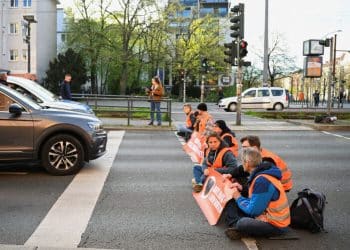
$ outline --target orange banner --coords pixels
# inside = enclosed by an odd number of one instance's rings
[[[207,219],[210,225],[216,225],[228,200],[227,200],[226,196],[224,192],[225,183],[228,183],[228,181],[224,183],[222,175],[216,171],[208,167],[209,171],[209,175],[206,180],[203,187],[202,191],[198,193],[193,192],[193,196]]]
[[[184,151],[191,157],[192,162],[199,163],[201,163],[203,159],[204,155],[204,151],[207,146],[206,143],[206,137],[202,135],[201,136],[198,132],[194,131],[191,136],[190,140],[184,145],[183,146]]]

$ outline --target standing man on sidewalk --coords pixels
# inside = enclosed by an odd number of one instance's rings
[[[72,99],[71,94],[71,90],[70,86],[72,77],[71,78],[71,74],[67,73],[66,72],[64,80],[60,85],[60,96],[65,100],[70,100]]]

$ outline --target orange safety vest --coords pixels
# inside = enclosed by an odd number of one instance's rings
[[[228,148],[222,148],[217,155],[214,160],[213,164],[212,164],[207,160],[207,165],[208,167],[219,168],[226,167],[224,166],[223,165],[223,156],[224,156],[226,152],[230,151],[230,149]],[[206,151],[206,157],[208,157],[210,151],[208,148]]]
[[[222,139],[227,136],[230,136],[232,144],[234,145],[230,147],[228,147],[232,152],[237,159],[238,155],[238,152],[239,148],[237,139],[231,134],[230,133],[226,133],[221,136]]]
[[[273,153],[263,148],[261,150],[261,155],[263,159],[266,158],[271,158],[274,162],[277,168],[278,167],[281,171],[282,175],[281,182],[285,191],[288,191],[292,189],[293,185],[292,178],[292,174],[286,163],[279,157]]]
[[[198,132],[201,134],[203,134],[205,132],[207,123],[210,120],[212,120],[212,116],[210,114],[206,113],[205,113],[204,117],[202,114],[200,117]]]
[[[283,187],[280,181],[276,178],[272,176],[265,174],[261,174],[256,176],[252,182],[249,188],[249,198],[251,198],[255,182],[258,178],[262,176],[272,183],[279,192],[279,198],[275,201],[270,201],[265,211],[260,215],[255,218],[257,219],[269,223],[274,226],[281,228],[289,226],[291,220],[290,215],[290,211],[287,197]]]
[[[194,113],[191,111],[186,115],[186,119],[185,123],[187,128],[192,128],[193,126],[192,122],[191,121],[191,115]]]

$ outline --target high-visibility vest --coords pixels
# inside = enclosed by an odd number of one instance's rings
[[[200,119],[198,131],[201,135],[202,134],[205,132],[207,123],[208,123],[208,121],[212,120],[212,116],[207,113],[206,112],[203,116],[203,113],[200,117]]]
[[[231,139],[231,141],[233,145],[234,146],[228,147],[232,152],[237,159],[238,155],[238,152],[239,148],[237,139],[231,134],[230,133],[226,133],[221,136],[222,139],[227,136],[229,136]]]
[[[285,191],[288,191],[292,189],[293,185],[292,178],[292,174],[286,163],[279,157],[273,153],[263,148],[261,150],[261,155],[264,161],[264,158],[271,158],[274,162],[277,168],[278,167],[281,171],[282,175],[281,182]]]
[[[207,165],[208,167],[219,168],[226,167],[224,166],[223,165],[223,156],[224,156],[226,152],[230,151],[230,149],[228,148],[222,148],[216,156],[213,163],[211,163],[208,161],[208,157],[210,150],[208,149],[206,149]]]
[[[272,176],[265,174],[261,174],[256,176],[252,182],[249,188],[249,198],[251,198],[254,186],[256,180],[262,176],[272,183],[279,192],[279,198],[275,201],[270,201],[265,211],[260,215],[256,217],[256,219],[270,223],[272,225],[280,228],[289,226],[291,221],[290,216],[290,211],[287,197],[283,187],[280,181],[276,178]]]
[[[185,123],[187,128],[191,128],[192,130],[193,126],[192,121],[191,122],[191,117],[193,114],[192,110],[191,112],[190,112],[186,115],[186,119]]]

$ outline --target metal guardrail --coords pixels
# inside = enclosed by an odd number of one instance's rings
[[[106,108],[110,107],[116,108],[120,108],[122,109],[115,112],[122,113],[127,113],[127,125],[130,126],[130,122],[133,118],[133,114],[137,112],[140,113],[150,113],[150,100],[148,97],[142,96],[115,95],[77,94],[72,94],[72,99],[78,101],[83,102],[90,106],[96,110],[102,107]],[[166,103],[166,107],[161,109],[161,114],[167,114],[169,121],[169,126],[171,126],[171,111],[172,99],[168,98],[163,98],[159,101]],[[139,110],[139,108],[148,108],[148,111]]]

